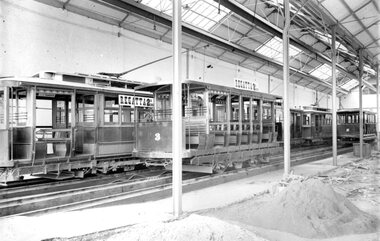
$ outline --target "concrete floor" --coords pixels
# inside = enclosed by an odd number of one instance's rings
[[[2,241],[11,240],[38,240],[55,237],[69,237],[133,224],[152,221],[167,220],[173,218],[172,213],[172,198],[166,198],[164,199],[150,202],[91,209],[87,210],[49,214],[31,217],[16,217],[0,219],[0,232]],[[283,171],[279,170],[211,187],[183,194],[183,209],[184,213],[189,213],[206,209],[221,207],[244,200],[264,192],[271,192],[273,188],[283,176]],[[309,176],[322,174],[338,167],[332,166],[332,157],[318,161],[293,167],[292,166],[293,174],[298,175]],[[338,156],[338,165],[342,166],[359,159],[350,153]]]

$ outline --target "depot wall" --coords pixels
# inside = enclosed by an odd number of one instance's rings
[[[31,75],[43,70],[50,70],[62,72],[74,72],[90,74],[101,72],[122,72],[161,58],[171,56],[172,46],[159,40],[154,39],[85,17],[33,1],[13,0],[1,0],[0,5],[0,36],[0,59],[0,75],[4,76],[13,75]],[[232,87],[236,78],[254,82],[261,92],[283,95],[283,85],[282,80],[231,64],[215,58],[211,58],[191,51],[188,56],[183,55],[183,78],[225,85]],[[162,61],[129,73],[125,78],[144,82],[172,81],[172,57]],[[330,107],[332,102],[328,95],[318,94],[313,90],[295,85],[289,84],[289,102],[291,108],[318,103],[322,107]]]
[[[343,108],[359,108],[359,94],[358,89],[356,89],[349,94],[341,98],[341,104]],[[362,101],[362,105],[364,109],[370,110],[376,112],[377,104],[377,98],[376,94],[363,94]],[[380,106],[380,101],[379,104]]]

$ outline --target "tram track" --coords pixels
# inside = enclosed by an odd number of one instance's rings
[[[60,211],[68,211],[119,204],[125,204],[157,199],[167,197],[171,195],[171,175],[162,172],[162,170],[153,175],[133,180],[121,176],[111,179],[104,178],[103,182],[97,181],[96,185],[82,185],[81,188],[77,182],[70,184],[63,184],[55,186],[53,182],[45,187],[41,186],[28,191],[26,187],[23,193],[22,188],[13,192],[0,192],[0,218],[21,215],[36,215]],[[230,171],[222,174],[214,175],[194,175],[194,173],[183,173],[183,192],[187,192],[255,175],[280,169],[283,167],[282,159],[281,155],[271,156],[268,164],[261,164],[255,167],[252,167]],[[318,149],[296,152],[291,153],[292,166],[326,158],[331,156],[331,147],[323,147]],[[338,155],[352,151],[352,147],[338,149]]]

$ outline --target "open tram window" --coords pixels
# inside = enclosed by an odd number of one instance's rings
[[[171,98],[170,93],[157,93],[156,98],[156,118],[158,121],[163,120],[170,120],[171,118]]]
[[[239,96],[237,95],[231,95],[231,122],[238,122],[239,120],[240,104],[239,100]]]
[[[28,119],[27,104],[27,93],[26,89],[20,89],[11,89],[11,91],[9,103],[9,111],[10,113],[9,124],[14,127],[19,127],[26,126],[27,124]]]
[[[310,114],[304,114],[303,117],[303,125],[310,125]]]
[[[263,103],[263,109],[262,107],[263,113],[262,115],[263,119],[264,120],[271,120],[272,118],[272,107],[271,102],[265,101]]]
[[[250,118],[251,113],[250,98],[248,97],[242,97],[242,129],[243,131],[247,131],[250,130]]]
[[[347,117],[347,123],[351,124],[352,122],[353,124],[352,118],[351,114],[350,116],[349,114]]]
[[[210,97],[210,102],[211,108],[209,108],[210,110],[210,122],[225,122],[226,120],[226,104],[227,96],[225,95],[219,94],[215,94],[211,93],[209,99]]]
[[[204,90],[198,90],[194,91],[194,90],[190,92],[190,106],[188,106],[187,113],[188,111],[187,116],[191,116],[195,117],[200,116],[204,116],[206,113],[206,106],[204,100]]]
[[[259,100],[253,100],[252,109],[253,107],[253,119],[254,121],[258,121],[259,119],[258,115],[259,109]]]

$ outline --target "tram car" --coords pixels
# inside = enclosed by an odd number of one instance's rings
[[[304,106],[303,110],[302,119],[302,137],[305,143],[308,144],[326,143],[327,142],[331,143],[332,139],[332,114],[330,110],[325,108],[318,107],[312,106]]]
[[[134,119],[143,118],[145,114],[153,106],[151,93],[133,90],[140,83],[101,76],[47,72],[43,72],[29,78],[0,78],[0,182],[4,184],[9,181],[14,181],[27,174],[34,174],[49,178],[61,179],[76,176],[83,176],[85,172],[106,172],[120,167],[131,170],[140,161],[131,156],[135,144]]]
[[[360,113],[358,108],[353,109],[342,109],[337,111],[337,133],[338,141],[343,144],[349,144],[356,143],[360,141],[360,129],[359,125],[360,119]],[[373,142],[376,138],[376,113],[367,110],[363,110],[363,141],[368,142]]]
[[[329,109],[311,106],[305,106],[301,108],[290,108],[290,140],[291,146],[308,145],[314,145],[331,142],[332,134],[332,115]],[[277,130],[282,130],[283,126],[283,122],[282,117],[281,119],[277,119],[276,126]],[[278,115],[282,116],[282,109],[278,107],[277,111]],[[283,141],[282,136],[278,135],[278,141],[281,142]]]
[[[281,151],[282,149],[277,141],[277,134],[275,126],[275,102],[282,99],[281,97],[254,91],[232,88],[195,81],[187,80],[182,85],[182,98],[183,142],[182,150],[183,170],[206,173],[223,172],[229,167],[239,168],[246,165],[267,161],[267,156]],[[142,86],[136,87],[136,89],[154,93],[154,105],[151,121],[138,122],[136,129],[136,149],[133,156],[143,159],[147,165],[164,165],[167,169],[171,169],[172,129],[172,121],[171,84],[156,84],[158,85]]]

